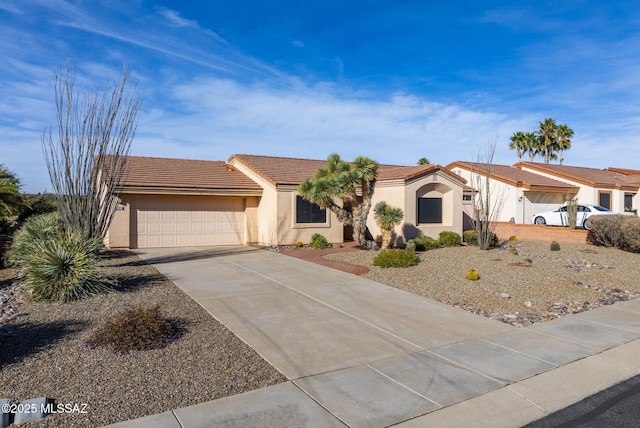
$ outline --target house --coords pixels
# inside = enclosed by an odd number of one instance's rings
[[[553,210],[575,196],[581,190],[578,186],[570,184],[521,169],[512,166],[455,161],[444,168],[464,178],[470,186],[481,189],[486,185],[486,176],[490,176],[490,185],[489,189],[492,207],[501,204],[496,221],[507,222],[511,221],[521,224],[531,223],[531,218],[534,213]],[[465,206],[465,218],[469,219],[473,218],[472,205],[468,202]],[[471,193],[465,196],[467,200],[471,201]],[[471,224],[464,224],[465,229],[471,228]]]
[[[545,164],[529,162],[518,162],[514,167],[579,187],[579,191],[576,196],[579,203],[600,205],[612,211],[621,212],[635,208],[640,205],[640,197],[638,193],[640,185],[640,176],[622,174],[614,169],[601,169],[551,164]],[[635,170],[625,170],[630,173]]]
[[[129,248],[245,244],[270,245],[292,245],[299,241],[308,243],[314,233],[321,233],[332,243],[340,243],[352,237],[333,213],[307,201],[298,195],[298,186],[307,178],[314,176],[317,170],[327,163],[323,160],[302,159],[238,154],[231,156],[226,162],[129,156],[127,160],[128,169],[119,203],[106,239],[107,245],[112,248]],[[434,236],[446,230],[462,233],[462,203],[465,180],[438,165],[406,166],[380,165],[372,205],[382,200],[403,209],[405,216],[403,224],[397,227],[393,235],[395,243],[400,244],[419,234]],[[381,237],[371,211],[367,225],[375,238]]]

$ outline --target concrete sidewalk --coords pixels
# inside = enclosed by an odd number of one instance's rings
[[[520,329],[350,274],[270,252],[247,247],[199,248],[139,250],[137,255],[147,260],[285,375],[290,381],[279,385],[114,425],[133,427],[150,425],[171,427],[242,426],[351,426],[355,427],[412,426],[458,426],[517,427],[537,419],[640,373],[640,299]]]

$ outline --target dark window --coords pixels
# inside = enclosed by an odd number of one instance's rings
[[[599,205],[608,209],[609,211],[611,208],[611,193],[600,192],[599,195]]]
[[[472,201],[472,195],[463,195],[463,201]]]
[[[442,223],[442,198],[418,198],[418,224],[433,223]]]
[[[297,195],[296,206],[296,223],[326,223],[326,210],[315,204]]]
[[[629,210],[633,209],[632,203],[633,197],[633,195],[629,194],[625,194],[624,197],[624,206],[625,210]]]

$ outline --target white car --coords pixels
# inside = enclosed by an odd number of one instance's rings
[[[532,217],[532,223],[537,224],[543,224],[555,226],[569,226],[568,214],[566,204],[553,211],[534,214]],[[591,216],[596,215],[617,214],[604,207],[598,205],[586,204],[577,204],[577,215],[576,224],[588,230],[590,228],[587,219]]]

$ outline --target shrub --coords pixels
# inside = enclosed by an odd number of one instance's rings
[[[477,246],[478,244],[476,232],[475,230],[467,230],[463,232],[463,242],[465,242],[469,244],[470,245]]]
[[[109,349],[118,354],[122,355],[134,350],[145,350],[162,348],[179,338],[179,330],[160,314],[159,305],[149,309],[129,309],[111,318],[82,345],[91,349],[98,347]]]
[[[383,268],[395,267],[398,268],[414,266],[418,263],[419,259],[418,255],[411,251],[399,249],[388,249],[380,252],[373,260],[373,265]]]
[[[550,245],[550,250],[553,251],[560,251],[560,244],[556,241],[552,241]]]
[[[625,238],[623,232],[623,224],[628,216],[629,220],[632,216],[622,215],[596,215],[588,218],[589,226],[592,239],[599,245],[608,247],[625,248]]]
[[[24,266],[28,260],[37,250],[43,246],[42,243],[55,238],[59,238],[64,234],[63,223],[58,213],[53,213],[41,215],[33,216],[26,220],[22,227],[14,234],[12,243],[5,256],[8,266]]]
[[[462,241],[462,237],[458,233],[450,231],[444,231],[439,234],[439,240],[442,246],[447,247],[459,246]]]
[[[477,235],[475,230],[468,230],[463,232],[463,241],[471,245],[477,246],[478,244]],[[489,236],[489,248],[497,247],[499,243],[498,237],[495,233],[491,232]],[[449,232],[452,233],[454,232]]]
[[[430,237],[422,235],[418,235],[412,239],[416,246],[416,251],[426,251],[432,249],[439,248],[442,246],[439,240],[434,239]]]
[[[302,248],[304,245],[302,241],[298,241],[295,243],[295,247],[300,248]]]
[[[509,241],[516,241],[518,240],[516,236],[514,235],[513,235],[509,237]]]
[[[622,230],[624,241],[625,249],[637,252],[640,251],[640,218],[635,216],[631,216],[627,215],[624,222],[623,221]]]
[[[414,240],[412,239],[410,239],[406,244],[405,249],[408,251],[415,252],[416,248],[416,244]]]
[[[312,235],[311,240],[311,245],[310,243],[311,248],[316,249],[320,249],[331,248],[332,246],[323,235],[316,233]]]
[[[473,269],[466,271],[466,277],[468,280],[475,281],[479,280],[479,274],[477,270]]]
[[[22,278],[26,298],[33,301],[66,302],[83,299],[110,291],[113,285],[97,267],[96,249],[101,245],[98,239],[87,239],[77,234],[65,234],[44,240],[36,241],[32,249],[33,253],[27,260],[23,267]]]

